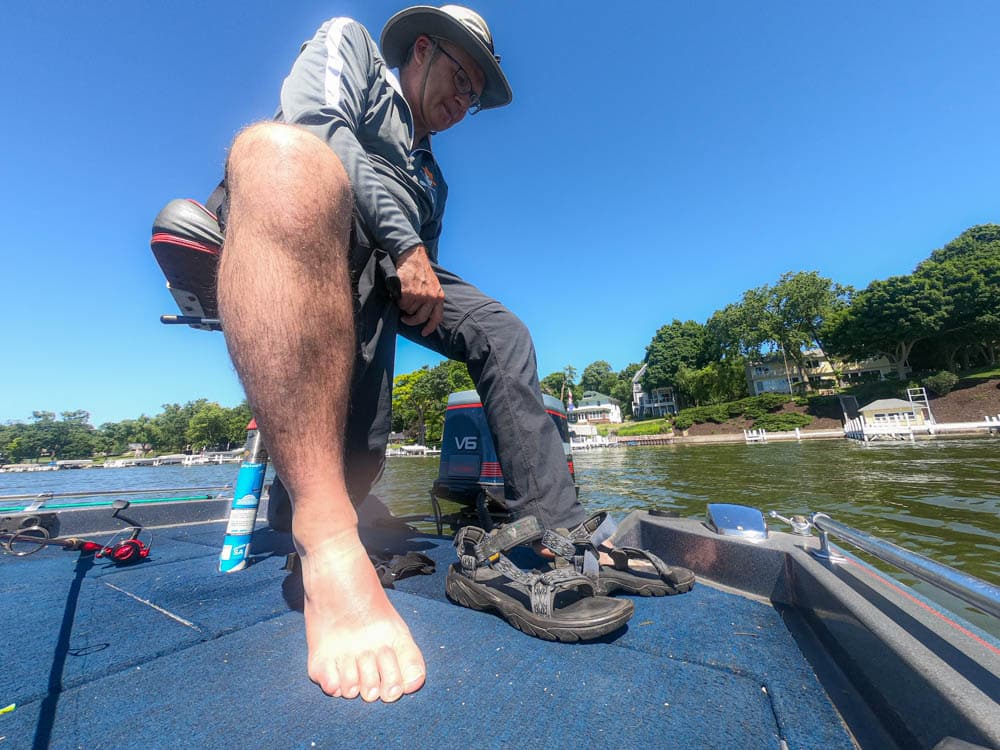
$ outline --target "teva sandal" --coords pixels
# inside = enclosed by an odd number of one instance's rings
[[[532,542],[542,537],[544,531],[537,519],[529,516],[487,532],[479,527],[469,526],[460,529],[454,541],[461,561],[450,566],[446,579],[446,593],[453,602],[477,610],[494,612],[514,627],[529,635],[543,639],[570,643],[595,639],[621,628],[633,614],[634,608],[630,601],[596,596],[595,581],[568,568],[544,572],[520,570],[503,553],[518,545]]]
[[[563,534],[551,531],[545,533],[541,542],[557,555],[556,570],[566,566],[593,579],[598,594],[605,595],[622,592],[644,596],[663,596],[684,593],[691,590],[695,582],[695,574],[687,568],[668,565],[652,552],[632,547],[611,547],[603,543],[612,536],[616,526],[607,512],[601,511],[594,514],[573,529]],[[629,567],[629,560],[645,561],[653,570]],[[607,553],[612,561],[611,565],[599,563],[599,552]]]

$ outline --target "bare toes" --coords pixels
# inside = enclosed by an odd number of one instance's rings
[[[324,693],[333,697],[340,697],[341,693],[341,687],[339,674],[335,666],[332,661],[323,666],[315,666],[310,663],[308,671],[309,678],[321,688]]]
[[[346,655],[338,661],[338,670],[340,674],[340,684],[342,693],[342,697],[349,699],[355,698],[359,695],[360,687],[359,674],[355,658],[351,655]]]
[[[422,657],[418,649],[414,646],[411,651],[404,653],[397,653],[397,658],[400,664],[401,668],[403,683],[403,693],[408,694],[415,692],[423,686],[426,675],[426,668]]]
[[[403,679],[395,652],[387,647],[383,647],[377,654],[378,669],[381,680],[380,697],[383,702],[393,702],[399,699],[403,692]]]
[[[380,682],[379,666],[375,656],[371,651],[364,651],[357,657],[357,662],[359,677],[359,691],[363,701],[372,702],[379,698],[380,690]]]

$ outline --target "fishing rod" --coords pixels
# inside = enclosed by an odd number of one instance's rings
[[[52,538],[47,528],[37,524],[12,531],[0,530],[0,546],[8,553],[17,557],[24,557],[36,553],[44,547],[52,545],[59,546],[69,551],[79,551],[83,554],[94,553],[96,558],[106,558],[116,565],[131,564],[146,559],[150,554],[151,541],[144,541],[139,538],[142,531],[141,524],[120,514],[131,505],[128,500],[114,500],[112,517],[127,524],[129,528],[115,534],[106,545],[90,540],[75,537],[59,538]],[[21,543],[20,548],[15,549],[15,543]],[[123,539],[123,533],[128,534]]]

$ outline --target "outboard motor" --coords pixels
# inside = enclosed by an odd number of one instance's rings
[[[434,482],[431,494],[434,501],[436,516],[440,519],[441,515],[437,504],[437,498],[447,499],[475,509],[479,525],[487,529],[492,528],[494,519],[501,522],[510,516],[505,500],[505,484],[490,431],[479,395],[475,390],[452,393],[448,399],[444,426],[438,479]],[[561,437],[571,477],[575,477],[570,444],[566,409],[560,400],[548,395],[543,395],[545,409],[554,422]]]

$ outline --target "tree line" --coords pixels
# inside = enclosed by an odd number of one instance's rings
[[[902,381],[906,369],[950,372],[979,365],[996,365],[1000,351],[1000,224],[975,225],[922,261],[911,273],[874,281],[859,291],[811,271],[788,272],[772,283],[747,290],[740,299],[713,313],[705,323],[675,319],[655,332],[642,360],[615,371],[605,359],[590,363],[580,373],[571,365],[540,378],[542,391],[568,402],[571,395],[578,402],[586,390],[599,392],[617,399],[628,416],[632,407],[632,379],[644,364],[642,386],[646,391],[671,386],[686,405],[701,406],[733,402],[748,396],[746,364],[781,353],[796,370],[804,390],[812,388],[807,374],[810,351],[844,363],[886,356]],[[0,424],[0,463],[42,458],[88,458],[94,455],[119,455],[136,443],[161,453],[231,447],[243,442],[250,411],[245,401],[232,409],[201,399],[183,404],[164,404],[162,413],[92,427],[87,411],[33,412],[31,421]],[[465,365],[449,361],[396,376],[394,381],[392,429],[410,439],[429,445],[441,441],[447,396],[454,391],[474,388]]]
[[[740,299],[713,313],[705,323],[676,319],[658,329],[645,351],[642,385],[647,392],[660,387],[672,387],[685,404],[697,406],[732,402],[748,396],[746,366],[771,356],[784,355],[806,392],[812,389],[807,370],[814,353],[837,362],[856,362],[884,356],[894,368],[896,377],[903,381],[907,367],[918,372],[943,371],[949,373],[979,365],[996,366],[1000,352],[1000,224],[975,225],[921,262],[911,273],[874,281],[859,291],[812,271],[788,272],[775,282],[747,290]],[[542,379],[543,390],[558,396],[572,390],[596,390],[618,399],[627,410],[631,401],[631,378],[642,366],[635,362],[617,373],[603,360],[587,365],[577,385],[575,368],[569,366]]]
[[[160,453],[199,452],[204,449],[227,449],[239,446],[245,441],[247,424],[250,420],[250,409],[245,401],[235,407],[227,408],[203,398],[183,404],[164,404],[160,413],[153,417],[143,415],[137,418],[105,423],[96,428],[90,424],[90,415],[86,410],[62,411],[58,418],[54,412],[34,411],[30,420],[0,424],[0,463],[18,463],[29,460],[86,459],[96,456],[117,456],[128,452],[131,446],[139,446],[140,450]]]

